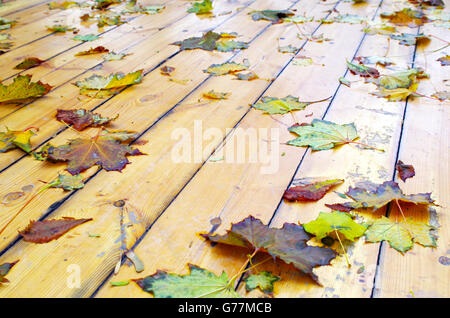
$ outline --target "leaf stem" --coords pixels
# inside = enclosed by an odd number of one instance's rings
[[[348,256],[346,252],[346,250],[337,231],[338,230],[334,229],[336,236],[337,237],[342,249],[343,249],[344,255],[349,269],[351,266],[351,264],[348,258]]]
[[[385,152],[385,150],[383,149],[376,148],[372,146],[362,143],[354,141],[349,141],[348,143],[358,144],[359,145],[373,149],[381,152]]]
[[[233,285],[234,285],[235,280],[243,273],[246,271],[244,270],[251,260],[256,254],[259,250],[259,248],[256,248],[246,261],[241,267],[237,273],[232,277],[227,285],[227,289],[228,288]]]

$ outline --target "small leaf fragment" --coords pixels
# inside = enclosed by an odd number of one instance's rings
[[[249,13],[254,21],[263,20],[265,20],[270,21],[274,23],[282,23],[284,18],[293,17],[294,15],[293,11],[287,10],[261,10],[259,11],[253,11]]]
[[[281,279],[279,276],[274,276],[271,272],[267,271],[262,271],[261,273],[249,275],[244,278],[244,280],[246,284],[246,289],[247,291],[251,291],[257,288],[258,288],[262,291],[267,294],[271,294],[273,291],[273,284]]]
[[[37,66],[43,63],[44,61],[38,58],[34,57],[29,57],[31,58],[27,58],[23,61],[14,67],[14,69],[22,70],[26,70]]]
[[[9,282],[7,278],[6,280],[6,276],[14,266],[15,265],[20,261],[18,259],[17,261],[10,263],[5,263],[1,265],[0,266],[0,285],[1,287],[2,283],[6,283]]]
[[[400,179],[404,182],[409,178],[415,176],[415,170],[413,166],[411,165],[404,164],[401,160],[399,160],[396,165],[396,168],[398,172]]]
[[[74,175],[67,175],[59,174],[57,180],[51,183],[51,187],[64,189],[66,191],[72,191],[78,189],[80,189],[84,187],[83,178],[80,174]]]
[[[94,48],[90,48],[89,50],[78,52],[80,53],[75,54],[75,56],[79,56],[92,55],[97,54],[110,52],[108,51],[110,50],[102,46],[98,46]]]
[[[333,180],[320,181],[292,187],[285,191],[283,198],[290,201],[317,201],[324,197],[327,192],[332,188],[343,183],[345,181],[342,179],[331,179]]]

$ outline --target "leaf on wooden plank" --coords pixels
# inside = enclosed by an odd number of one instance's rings
[[[16,24],[16,22],[15,20],[11,20],[3,17],[0,17],[0,30],[10,29],[12,26]]]
[[[29,129],[24,131],[14,131],[7,128],[7,132],[0,132],[0,153],[3,153],[12,149],[19,148],[23,150],[28,153],[31,151],[31,146],[30,141],[31,137],[35,135],[33,131]]]
[[[113,286],[125,286],[129,285],[129,282],[127,281],[120,281],[116,282],[110,282],[110,285]]]
[[[347,64],[348,68],[352,74],[361,76],[362,77],[367,77],[376,78],[380,76],[379,71],[374,68],[366,66],[362,64],[356,64],[352,63],[347,60]]]
[[[332,209],[344,212],[348,212],[355,209],[369,208],[374,211],[379,209],[391,202],[396,200],[406,202],[423,205],[436,205],[431,197],[431,193],[424,193],[405,195],[399,187],[397,183],[393,181],[387,181],[382,184],[368,187],[360,187],[350,188],[345,194],[354,201],[352,202],[334,204],[326,204],[326,206]]]
[[[108,61],[121,60],[126,56],[128,55],[123,53],[117,53],[111,52],[102,56],[105,61]]]
[[[10,37],[10,34],[9,34],[4,33],[0,34],[0,41],[2,41],[10,39],[11,35]]]
[[[206,99],[216,100],[220,100],[227,99],[231,94],[232,93],[221,92],[217,92],[213,90],[208,91],[210,92],[204,93],[203,93],[202,97]]]
[[[125,22],[121,20],[121,18],[120,14],[114,12],[110,12],[108,13],[102,14],[97,17],[97,26],[101,28],[101,27],[108,26],[119,25]]]
[[[151,14],[156,14],[161,12],[165,7],[164,5],[154,5],[148,6],[136,5],[136,2],[134,2],[130,1],[129,3],[128,1],[126,8],[120,13],[132,13]]]
[[[213,10],[213,5],[211,0],[203,0],[203,2],[194,2],[190,8],[188,8],[187,12],[191,13],[195,13],[199,15],[209,13]]]
[[[75,85],[80,88],[80,94],[90,96],[94,96],[100,93],[99,91],[103,90],[107,91],[105,96],[112,94],[112,89],[118,89],[123,87],[132,85],[140,83],[143,77],[143,70],[139,70],[134,72],[126,74],[120,73],[111,74],[107,76],[95,75],[95,74],[81,81],[77,81]],[[103,95],[99,96],[103,98]]]
[[[375,64],[383,66],[383,67],[388,66],[395,64],[390,58],[379,56],[359,56],[354,59],[364,65],[365,64]]]
[[[42,146],[40,150],[38,151],[33,151],[32,154],[35,159],[40,161],[44,161],[47,159],[48,155],[48,149],[53,146],[49,143],[45,144],[47,145]]]
[[[84,109],[77,109],[69,110],[57,109],[56,119],[67,124],[72,124],[74,129],[80,131],[88,127],[95,127],[102,126],[106,125],[117,118],[118,116],[114,118],[104,118],[100,115]]]
[[[1,287],[2,283],[6,283],[10,281],[6,278],[6,276],[14,266],[15,265],[20,261],[18,259],[17,261],[10,263],[5,263],[1,265],[0,266],[0,285]]]
[[[56,2],[52,2],[48,3],[48,6],[50,10],[58,9],[62,10],[66,10],[70,8],[79,7],[80,7],[80,3],[73,1],[65,1],[60,3]]]
[[[91,34],[88,34],[84,35],[77,35],[72,39],[74,40],[83,41],[81,42],[86,42],[93,41],[99,39],[99,36],[97,35]]]
[[[383,75],[377,79],[370,79],[367,81],[374,83],[380,88],[390,89],[403,88],[410,88],[414,84],[415,84],[417,79],[425,78],[429,76],[420,68],[412,68],[412,69],[401,71],[395,72],[391,74],[387,75]]]
[[[381,87],[379,87],[377,91],[370,93],[373,95],[386,98],[390,101],[394,102],[404,100],[406,100],[407,97],[411,95],[413,96],[416,91],[418,87],[418,83],[413,83],[412,85],[407,88],[402,88],[388,89]]]
[[[21,104],[47,94],[53,87],[40,81],[36,82],[31,82],[31,75],[20,75],[15,77],[13,81],[10,85],[4,85],[0,83],[0,104]]]
[[[407,223],[401,223],[395,222],[385,216],[381,216],[381,218],[371,222],[365,234],[367,242],[376,242],[387,241],[391,247],[402,253],[406,252],[412,248],[414,242],[420,244],[425,247],[436,247],[436,242],[437,236],[435,233],[437,228],[424,223],[417,222],[411,219],[407,220]]]
[[[312,237],[305,232],[302,226],[295,224],[287,223],[280,229],[270,228],[259,220],[250,215],[249,217],[238,223],[232,225],[225,235],[219,235],[201,234],[202,237],[212,242],[241,247],[245,248],[269,253],[272,257],[282,259],[286,264],[291,264],[301,271],[309,275],[317,282],[317,277],[313,272],[313,268],[324,265],[328,265],[332,259],[336,258],[336,252],[330,249],[321,247],[309,246],[305,243]]]
[[[391,38],[395,40],[398,40],[400,44],[408,46],[425,44],[430,41],[429,37],[423,34],[424,33],[416,34],[400,33],[402,34],[391,34],[390,37]]]
[[[259,11],[253,11],[249,13],[254,21],[265,20],[270,21],[274,23],[282,23],[284,18],[291,17],[295,15],[292,11],[288,10],[261,10]]]
[[[158,270],[155,274],[139,279],[132,280],[144,291],[153,294],[155,298],[239,298],[239,295],[229,283],[228,275],[224,272],[219,276],[207,270],[188,263],[189,269],[189,274],[185,275],[180,275]]]
[[[380,13],[380,17],[388,20],[392,23],[400,26],[404,26],[415,27],[420,26],[429,21],[426,15],[421,12],[422,11],[415,10],[408,8],[403,8],[402,10],[391,13]]]
[[[94,0],[94,4],[91,7],[91,9],[96,9],[103,10],[107,8],[112,5],[121,3],[122,0]]]
[[[95,54],[106,53],[110,50],[102,46],[98,46],[94,48],[90,48],[89,50],[79,52],[74,55],[76,56],[92,55]]]
[[[301,146],[310,146],[314,151],[331,149],[338,146],[350,143],[359,138],[355,127],[353,123],[340,125],[329,121],[314,119],[311,124],[290,127],[289,130],[299,136],[295,139],[288,141],[288,145]]]
[[[52,32],[59,33],[64,33],[68,31],[72,31],[76,30],[76,28],[65,25],[57,24],[52,26],[47,26],[47,29]]]
[[[15,69],[22,70],[26,70],[37,66],[43,63],[45,61],[35,57],[31,57],[25,59],[20,63],[13,68]]]
[[[344,77],[340,77],[339,80],[340,83],[348,87],[351,87],[351,82],[345,78]]]
[[[308,66],[313,64],[313,62],[312,58],[305,56],[297,56],[293,61],[293,65],[302,66]]]
[[[68,162],[67,171],[73,175],[77,174],[95,165],[99,165],[107,171],[121,171],[129,162],[126,156],[144,155],[137,149],[121,143],[127,141],[134,136],[125,131],[123,136],[118,132],[112,134],[108,133],[104,135],[98,135],[89,139],[79,138],[71,140],[66,144],[58,147],[50,146],[47,150],[49,160]],[[122,138],[125,136],[129,138]]]
[[[251,106],[254,108],[260,110],[267,114],[283,114],[294,111],[298,110],[302,110],[306,108],[311,103],[307,102],[301,102],[298,97],[293,96],[289,95],[283,98],[271,97],[266,96],[262,98],[260,102]]]
[[[389,35],[396,32],[398,30],[393,26],[391,26],[384,23],[377,23],[369,20],[365,22],[369,25],[363,29],[364,32],[370,35],[380,34],[383,35]]]
[[[234,79],[239,80],[250,81],[255,80],[259,78],[257,74],[251,71],[243,73],[238,73],[232,74],[237,77]]]
[[[233,74],[240,71],[247,70],[249,66],[246,64],[241,64],[233,62],[225,62],[227,63],[217,64],[213,64],[203,71],[214,76],[219,76],[229,74]]]
[[[313,21],[314,18],[313,17],[299,16],[290,16],[292,17],[287,17],[283,18],[284,23],[285,22],[294,23],[302,23],[309,22]]]
[[[438,8],[442,8],[441,9],[445,7],[443,0],[408,0],[411,2],[420,6],[429,6]]]
[[[350,14],[338,14],[334,19],[335,22],[340,23],[359,24],[360,24],[368,19],[366,18],[358,15]]]
[[[78,189],[80,189],[84,187],[83,177],[82,176],[78,174],[73,176],[71,175],[66,175],[58,174],[58,179],[50,183],[51,187],[56,188],[61,188],[65,190],[66,191],[72,191]]]
[[[450,55],[446,55],[446,56],[441,57],[436,60],[440,62],[442,66],[449,66],[450,64]]]
[[[267,294],[272,294],[273,292],[273,284],[281,279],[280,277],[272,274],[271,272],[267,271],[262,271],[261,273],[248,275],[244,278],[244,280],[246,284],[246,289],[248,292],[258,288],[262,291]]]
[[[172,74],[175,70],[175,67],[167,66],[168,65],[161,67],[160,70],[161,75],[167,76],[171,76],[171,72]]]
[[[415,170],[413,166],[411,165],[404,164],[401,160],[399,160],[396,165],[396,170],[398,171],[398,175],[400,179],[404,182],[406,181],[406,179],[410,178],[415,176]]]
[[[448,91],[440,91],[432,94],[432,97],[436,98],[441,101],[450,100],[450,92]]]
[[[343,183],[345,181],[342,179],[331,179],[333,180],[320,181],[294,186],[285,191],[283,198],[290,201],[317,201],[323,198],[328,191],[332,188]]]
[[[237,41],[231,40],[237,37],[237,33],[216,33],[212,31],[208,31],[200,37],[193,37],[180,41],[175,42],[172,44],[180,46],[180,50],[184,50],[201,49],[205,50],[210,51],[216,50],[224,52],[232,51],[236,49],[244,49],[248,47],[246,42]]]
[[[329,213],[320,212],[319,216],[314,220],[310,222],[303,225],[304,229],[309,233],[315,235],[319,239],[321,239],[336,232],[336,231],[343,235],[347,240],[354,241],[365,233],[366,227],[353,221],[352,217],[347,213],[337,211],[333,211]]]
[[[278,48],[278,51],[282,53],[296,53],[298,50],[298,48],[293,46],[289,44],[288,46],[283,46]]]
[[[62,219],[58,219],[38,221],[31,221],[29,225],[23,230],[18,233],[23,236],[24,241],[28,242],[37,243],[46,243],[51,241],[57,239],[75,227],[89,221],[93,220],[92,218],[86,219],[77,219],[69,217],[63,217]]]

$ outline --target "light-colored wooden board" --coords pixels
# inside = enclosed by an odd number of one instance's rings
[[[9,17],[15,14],[24,10],[31,9],[38,7],[38,8],[41,12],[44,6],[47,6],[47,2],[51,2],[51,0],[18,0],[14,1],[10,1],[4,4],[4,6],[0,6],[0,15],[3,17]]]

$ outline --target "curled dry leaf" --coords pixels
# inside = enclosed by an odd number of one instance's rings
[[[396,168],[398,172],[399,176],[400,179],[404,182],[409,178],[415,176],[415,170],[413,166],[411,165],[404,164],[401,160],[399,160],[396,165]]]
[[[324,197],[327,192],[332,188],[343,183],[345,181],[342,179],[333,179],[331,180],[321,181],[299,185],[292,187],[285,191],[283,198],[290,201],[317,201]]]
[[[92,218],[86,219],[76,219],[69,217],[63,217],[62,219],[58,219],[38,221],[31,221],[27,228],[19,232],[22,236],[25,241],[35,243],[46,243],[59,238],[70,230],[77,226],[89,221],[93,220]]]

